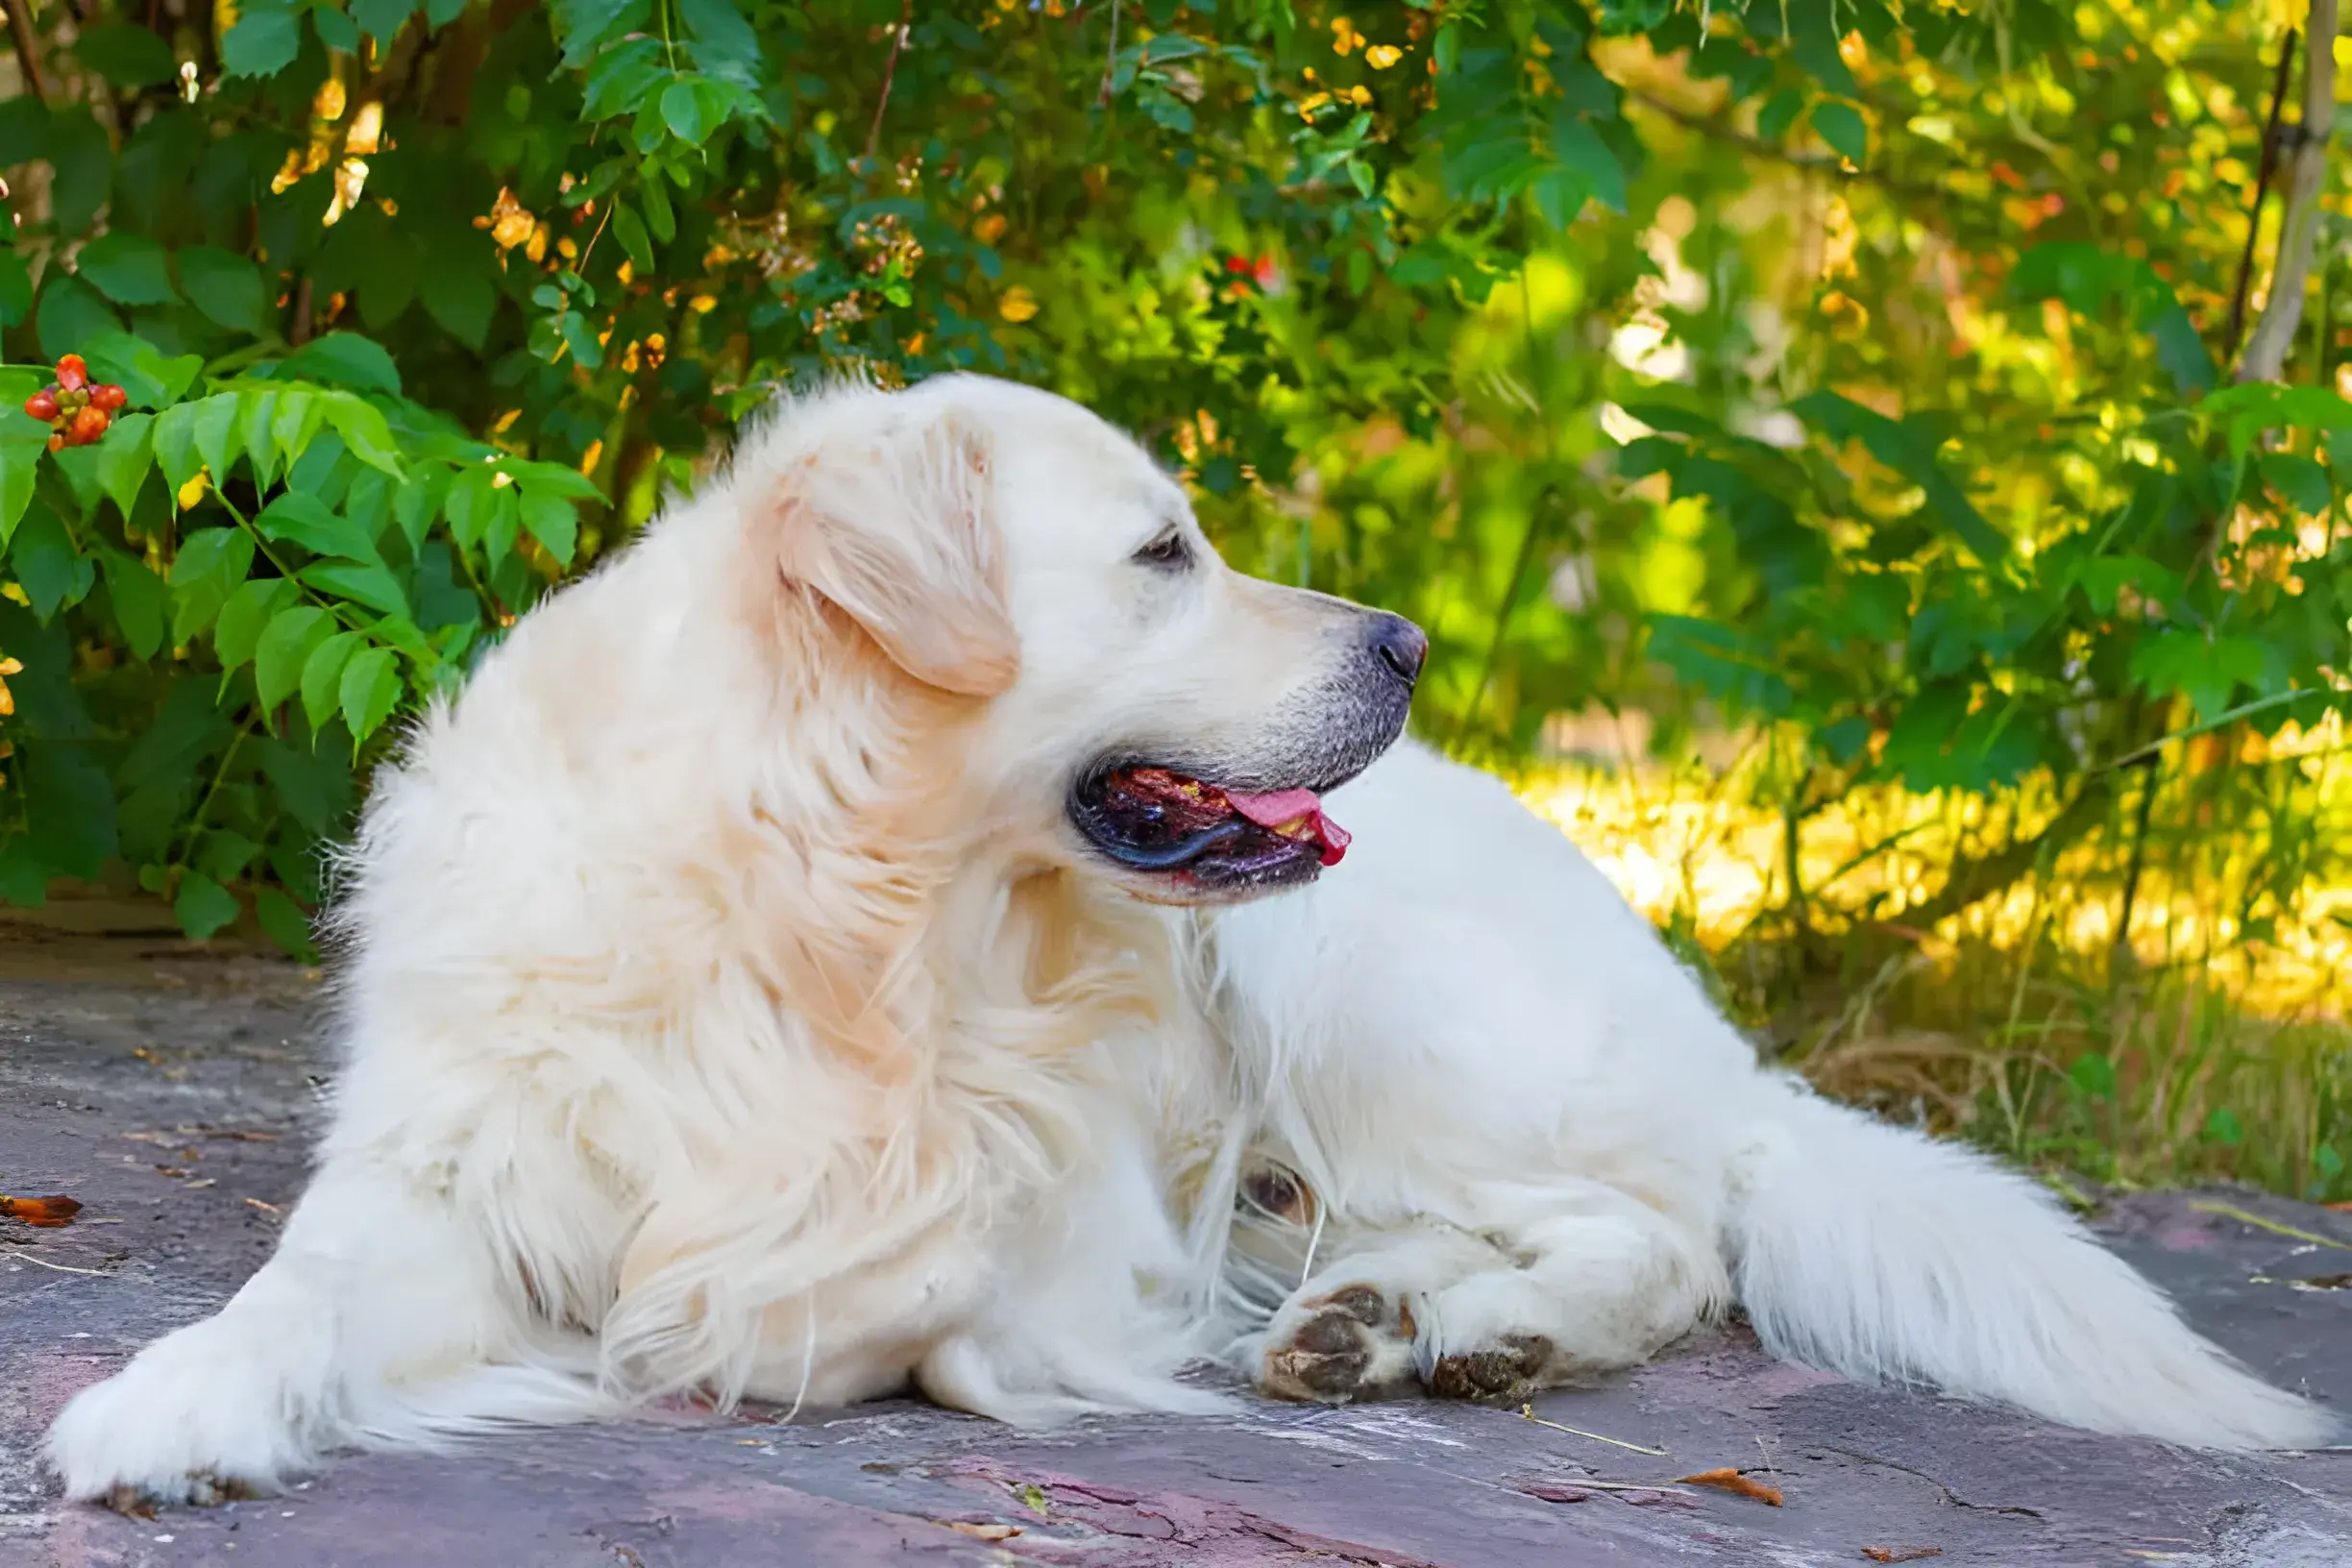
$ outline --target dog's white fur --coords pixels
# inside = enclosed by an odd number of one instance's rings
[[[1310,1209],[1283,1219],[1245,1203],[1229,1269],[1239,1359],[1271,1389],[1302,1398],[1357,1398],[1420,1380],[1447,1392],[1503,1398],[1639,1361],[1734,1299],[1774,1352],[1860,1380],[1931,1384],[2081,1427],[2214,1448],[2288,1447],[2322,1442],[2336,1424],[2314,1406],[2259,1383],[2181,1322],[2169,1301],[2093,1239],[2034,1184],[1980,1156],[1818,1098],[1794,1079],[1765,1070],[1653,931],[1572,844],[1490,777],[1407,744],[1332,797],[1333,814],[1357,835],[1347,862],[1313,888],[1213,916],[1208,945],[1217,1016],[1257,1082],[1262,1154],[1306,1179]]]
[[[1641,1360],[1736,1293],[1776,1349],[1857,1376],[1928,1381],[2087,1426],[2223,1447],[2303,1442],[2324,1429],[2315,1411],[2237,1371],[2021,1179],[1771,1078],[1592,867],[1492,781],[1407,747],[1336,796],[1356,850],[1320,887],[1209,915],[1155,911],[1070,835],[1059,789],[1144,712],[1164,736],[1294,754],[1335,660],[1358,656],[1346,607],[1204,566],[1179,587],[1136,571],[1133,552],[1173,524],[1206,554],[1179,493],[1135,448],[1070,404],[1022,388],[959,378],[902,394],[844,390],[796,404],[743,444],[735,467],[607,568],[530,614],[379,782],[347,874],[342,1078],[316,1176],[271,1261],[217,1316],[167,1336],[63,1411],[49,1449],[72,1497],[205,1498],[229,1485],[272,1488],[340,1444],[420,1442],[502,1422],[575,1420],[672,1392],[834,1405],[913,1383],[943,1402],[1026,1423],[1090,1409],[1201,1409],[1213,1401],[1170,1377],[1196,1344],[1246,1142],[1306,1177],[1314,1230],[1244,1222],[1225,1254],[1225,1321],[1270,1389],[1307,1398],[1368,1396],[1420,1375],[1452,1391],[1500,1395]],[[1191,1194],[1191,1234],[1168,1219],[1171,1189]]]

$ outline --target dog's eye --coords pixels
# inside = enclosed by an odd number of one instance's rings
[[[1139,563],[1164,571],[1182,571],[1191,564],[1191,554],[1188,543],[1181,531],[1171,529],[1136,552],[1134,559]]]

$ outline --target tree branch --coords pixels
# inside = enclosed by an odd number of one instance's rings
[[[2327,150],[2335,109],[2335,61],[2333,44],[2338,33],[2338,0],[2311,0],[2304,51],[2303,104],[2276,260],[2265,307],[2253,330],[2235,376],[2240,382],[2281,380],[2301,322],[2321,216],[2320,199],[2327,174]]]
[[[36,38],[32,28],[31,0],[5,0],[13,44],[25,81],[35,97],[45,102],[48,97],[48,89],[41,69]]]
[[[895,70],[908,40],[912,0],[902,0],[899,21],[894,30],[893,44],[864,152],[864,159],[870,160],[874,157],[881,129],[894,81]]]
[[[2235,355],[2241,344],[2250,282],[2257,249],[2262,210],[2276,169],[2281,144],[2281,121],[2299,35],[2290,28],[2283,42],[2275,68],[2270,107],[2261,147],[2256,186],[2249,212],[2249,225],[2233,294],[2224,351],[2225,358]]]

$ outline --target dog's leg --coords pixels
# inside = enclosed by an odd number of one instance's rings
[[[1515,1404],[1541,1390],[1638,1364],[1695,1326],[1724,1295],[1722,1269],[1701,1238],[1685,1235],[1666,1217],[1629,1204],[1614,1213],[1567,1214],[1513,1229],[1507,1238],[1521,1264],[1461,1277],[1431,1294],[1428,1309],[1427,1382],[1432,1393],[1445,1397]]]
[[[1353,1253],[1322,1271],[1285,1305],[1268,1329],[1260,1361],[1262,1387],[1279,1397],[1337,1402],[1394,1395],[1417,1379],[1441,1397],[1517,1403],[1538,1390],[1638,1363],[1696,1324],[1724,1293],[1721,1269],[1704,1244],[1664,1216],[1621,1198],[1596,1212],[1557,1213],[1477,1236],[1432,1233]]]
[[[1254,1365],[1261,1388],[1277,1398],[1334,1404],[1389,1396],[1409,1390],[1421,1375],[1416,1347],[1426,1338],[1425,1309],[1433,1294],[1457,1280],[1493,1268],[1504,1260],[1490,1244],[1466,1233],[1433,1225],[1368,1237],[1304,1283],[1274,1314],[1263,1333],[1242,1343],[1243,1364]]]
[[[117,1376],[78,1395],[50,1432],[49,1454],[72,1499],[135,1496],[165,1502],[203,1502],[276,1488],[335,1446],[366,1440],[418,1440],[487,1414],[548,1419],[564,1401],[556,1374],[482,1367],[485,1357],[515,1350],[518,1288],[500,1289],[484,1247],[432,1178],[356,1154],[331,1156],[288,1221],[276,1254],[217,1314],[150,1344]]]

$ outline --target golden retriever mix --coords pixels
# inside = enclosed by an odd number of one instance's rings
[[[1071,403],[1001,382],[947,378],[902,394],[845,388],[790,405],[742,441],[729,474],[664,515],[633,549],[528,615],[376,784],[340,900],[342,1075],[315,1176],[271,1260],[218,1315],[163,1338],[60,1417],[51,1451],[75,1497],[129,1487],[166,1499],[274,1484],[336,1444],[405,1441],[503,1420],[562,1419],[673,1391],[835,1405],[914,1384],[940,1401],[1023,1422],[1088,1408],[1188,1408],[1209,1400],[1168,1379],[1191,1342],[1180,1282],[1190,1262],[1164,1215],[1161,1136],[1209,1061],[1181,1018],[1166,920],[1136,898],[1236,897],[1310,877],[1337,849],[1311,805],[1398,737],[1426,642],[1406,620],[1224,571],[1176,485],[1133,444]]]
[[[833,1405],[903,1387],[1010,1421],[1215,1403],[1171,1374],[1213,1336],[1271,1393],[1340,1401],[1409,1388],[1503,1399],[1641,1360],[1736,1294],[1774,1347],[1855,1376],[1936,1383],[2084,1425],[2229,1447],[2309,1440],[2328,1424],[2188,1333],[2161,1297],[2027,1188],[1975,1157],[1825,1104],[1768,1072],[1587,862],[1492,781],[1409,746],[1395,748],[1427,643],[1407,621],[1229,572],[1205,545],[1182,492],[1132,443],[1060,398],[958,377],[902,393],[841,389],[789,405],[743,440],[730,473],[524,621],[377,783],[340,900],[342,1079],[316,1174],[271,1261],[217,1315],[159,1341],[59,1417],[50,1451],[71,1495],[196,1499],[276,1484],[337,1445],[417,1442],[504,1422],[571,1420],[669,1393]],[[1338,786],[1364,841],[1343,873],[1309,887],[1348,846],[1319,797]]]

